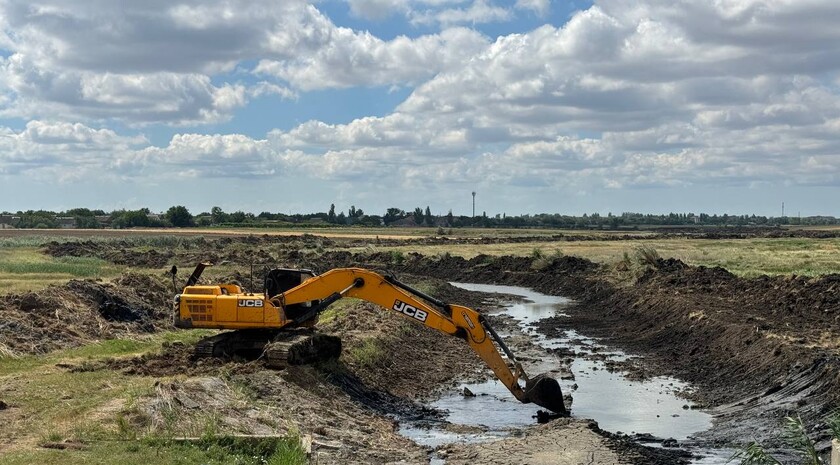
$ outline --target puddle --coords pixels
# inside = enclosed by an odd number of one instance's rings
[[[513,318],[526,333],[533,335],[537,344],[548,349],[563,349],[563,352],[574,351],[576,355],[571,365],[575,380],[558,380],[565,393],[571,393],[574,398],[571,411],[574,417],[595,419],[603,430],[626,433],[647,433],[658,437],[684,440],[711,427],[711,415],[702,411],[690,409],[691,403],[674,393],[690,388],[687,384],[673,378],[658,377],[645,381],[631,381],[620,371],[610,372],[607,368],[609,362],[627,361],[631,356],[621,351],[610,349],[571,330],[560,338],[548,338],[536,332],[532,325],[542,319],[563,314],[563,308],[570,302],[567,298],[545,295],[523,287],[463,283],[450,283],[467,290],[523,296],[528,301],[507,303],[503,313]],[[417,425],[401,422],[400,433],[421,444],[434,448],[443,444],[455,442],[476,442],[494,440],[509,435],[511,431],[535,424],[534,416],[538,408],[532,404],[520,404],[499,381],[494,379],[485,382],[464,384],[428,405],[447,413],[447,421],[454,424],[479,427],[484,431],[473,433],[454,433],[431,424]],[[562,363],[553,355],[547,354],[542,360],[522,362],[527,373],[534,374],[556,370]],[[697,463],[718,463],[718,454],[713,453]],[[469,388],[477,397],[464,397],[461,393],[464,387]],[[711,451],[696,451],[705,455]]]

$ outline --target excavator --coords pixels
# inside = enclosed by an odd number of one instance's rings
[[[355,298],[370,302],[417,323],[463,340],[475,351],[517,400],[538,405],[560,415],[567,414],[559,382],[546,374],[529,377],[512,352],[482,314],[467,307],[446,303],[409,286],[393,277],[362,268],[336,268],[319,275],[305,269],[272,269],[266,275],[263,293],[246,292],[237,284],[198,285],[201,274],[210,263],[199,263],[183,289],[174,299],[174,323],[176,327],[230,330],[201,340],[196,344],[195,355],[201,357],[228,357],[250,353],[264,357],[269,367],[281,368],[338,358],[341,352],[341,338],[318,333],[314,328],[320,314],[330,305],[343,298]],[[513,368],[508,365],[496,348],[496,343],[506,355]],[[177,268],[171,270],[174,285]],[[523,389],[520,380],[526,382]]]

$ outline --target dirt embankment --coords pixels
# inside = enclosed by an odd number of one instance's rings
[[[150,333],[168,325],[170,320],[171,289],[167,287],[164,280],[151,276],[129,273],[111,283],[105,283],[87,280],[73,280],[62,286],[53,286],[37,293],[15,294],[0,296],[0,351],[9,354],[42,354],[58,349],[78,346],[97,340],[120,337],[141,333]]]
[[[531,258],[478,256],[470,260],[454,257],[432,259],[410,254],[402,264],[391,267],[448,279],[527,286],[544,293],[569,296],[578,301],[568,312],[571,316],[545,320],[539,330],[554,337],[570,327],[648,356],[646,371],[656,374],[673,374],[699,387],[693,396],[702,403],[717,408],[719,426],[709,435],[714,441],[745,441],[754,438],[774,440],[782,417],[793,412],[801,414],[819,439],[827,437],[820,420],[840,404],[840,295],[840,276],[739,278],[720,268],[693,267],[674,259],[660,260],[636,278],[576,257],[563,257],[536,266]],[[338,252],[332,256],[336,264],[387,258],[378,256],[352,257]]]
[[[822,419],[840,404],[840,339],[840,275],[830,275],[816,278],[782,277],[738,278],[720,268],[691,267],[675,260],[661,260],[629,287],[609,286],[583,297],[568,319],[548,320],[542,326],[543,331],[554,335],[567,327],[584,328],[591,334],[605,337],[637,352],[652,355],[660,370],[696,384],[700,388],[694,396],[702,402],[717,408],[719,426],[710,434],[710,438],[723,440],[757,438],[772,441],[778,430],[781,417],[793,413],[800,414],[813,429],[818,438],[827,439],[827,432],[820,429]]]
[[[475,444],[454,444],[445,446],[438,454],[446,458],[446,463],[452,465],[468,465],[478,463],[492,465],[505,465],[513,463],[525,465],[586,464],[609,464],[614,465],[625,464],[670,465],[685,463],[692,457],[686,451],[657,449],[644,447],[626,438],[620,438],[600,430],[596,423],[570,419],[559,419],[527,430],[522,436]]]
[[[271,263],[277,261],[278,252],[283,251],[316,250],[337,245],[332,239],[305,234],[298,236],[258,236],[226,237],[215,239],[199,238],[183,242],[183,247],[142,249],[127,241],[113,242],[92,241],[64,242],[53,241],[44,245],[44,253],[51,256],[96,257],[116,264],[136,267],[161,268],[176,264],[195,264],[208,261],[215,264],[230,263],[244,265],[255,263]]]

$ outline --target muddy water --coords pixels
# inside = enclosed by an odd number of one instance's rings
[[[711,427],[711,416],[703,411],[691,409],[691,403],[677,396],[677,392],[688,389],[688,385],[672,378],[658,377],[644,381],[630,381],[624,372],[616,371],[610,372],[607,368],[610,363],[628,360],[629,356],[621,351],[612,350],[571,330],[561,338],[548,338],[536,332],[532,325],[541,319],[561,314],[569,299],[546,295],[521,287],[460,283],[451,284],[468,290],[519,296],[526,300],[506,304],[502,313],[514,319],[523,331],[531,335],[537,344],[547,349],[560,349],[565,353],[571,351],[575,353],[571,368],[575,379],[559,379],[564,392],[573,395],[572,416],[595,419],[601,428],[611,432],[646,433],[661,438],[684,440]],[[503,437],[516,430],[535,423],[534,416],[538,407],[519,403],[499,381],[490,380],[485,382],[462,384],[458,389],[445,394],[429,406],[448,412],[447,421],[456,425],[465,425],[464,431],[453,432],[438,425],[402,423],[401,433],[419,443],[433,448],[446,443],[485,441]],[[539,361],[523,361],[523,366],[529,374],[557,372],[562,363],[557,357],[547,354]],[[465,386],[477,397],[464,397],[462,393]]]

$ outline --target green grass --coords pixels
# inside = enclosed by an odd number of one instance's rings
[[[225,465],[230,464],[253,465],[301,465],[306,463],[306,455],[296,437],[250,441],[228,436],[213,436],[194,442],[181,442],[156,438],[123,441],[113,440],[96,441],[86,444],[84,450],[64,450],[38,449],[8,453],[0,456],[0,465],[20,465],[36,463],[43,465],[101,464],[106,465],[118,463],[122,465],[179,464]]]
[[[16,373],[62,362],[84,360],[94,360],[103,358],[136,355],[152,351],[159,351],[164,343],[179,342],[186,344],[193,344],[202,338],[215,333],[215,331],[209,330],[194,329],[192,330],[175,330],[157,333],[145,337],[133,339],[112,339],[79,347],[62,350],[43,355],[28,355],[16,357],[0,357],[0,378]]]
[[[0,288],[9,293],[17,293],[41,289],[49,285],[63,283],[70,279],[89,278],[98,278],[105,279],[117,277],[125,268],[97,258],[89,257],[53,257],[43,254],[38,248],[26,247],[0,248]]]
[[[367,338],[362,341],[360,345],[350,349],[349,354],[351,359],[355,361],[360,367],[367,368],[374,367],[382,363],[387,354],[385,352],[378,339],[372,338]]]
[[[0,359],[0,385],[4,386],[3,399],[18,413],[14,420],[0,428],[0,442],[8,441],[32,445],[39,441],[55,441],[69,438],[90,441],[110,440],[121,431],[119,414],[137,398],[152,393],[157,379],[150,377],[127,375],[103,368],[95,362],[105,358],[127,356],[159,351],[164,343],[179,341],[189,345],[212,332],[202,330],[180,331],[174,330],[138,340],[121,339],[105,341],[76,348],[58,351],[42,356],[29,356]],[[71,371],[59,365],[90,366],[90,371]]]

